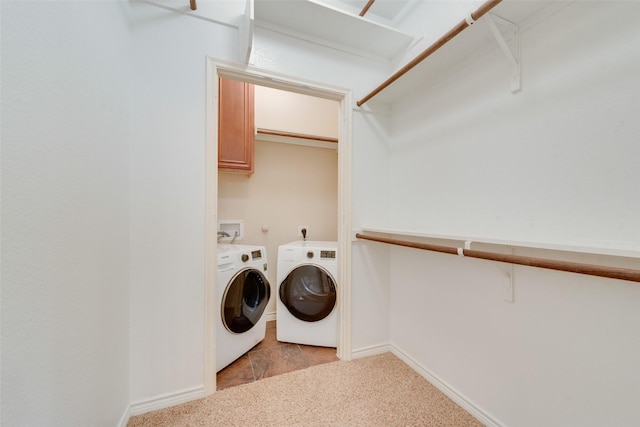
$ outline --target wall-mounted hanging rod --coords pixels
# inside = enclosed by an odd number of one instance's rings
[[[469,26],[479,19],[503,0],[489,0],[481,5],[464,20],[463,20],[411,61],[386,80],[372,91],[356,103],[358,107],[361,106],[380,92],[390,85],[444,45]]]
[[[413,248],[487,260],[521,265],[562,271],[629,281],[640,282],[640,270],[622,268],[578,263],[509,254],[504,254],[438,245],[419,243],[373,236],[356,233],[356,238],[389,244]]]
[[[365,15],[374,2],[376,0],[369,0],[360,13],[359,16],[361,16],[361,17]]]
[[[294,138],[305,139],[324,142],[338,143],[338,138],[329,137],[316,135],[304,134],[283,131],[267,129],[257,128],[256,130],[256,134],[260,134],[267,135],[287,137]]]

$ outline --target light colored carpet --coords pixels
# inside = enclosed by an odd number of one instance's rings
[[[222,390],[206,398],[131,418],[127,427],[158,426],[365,426],[482,426],[479,422],[390,352],[351,361],[338,361],[301,370]]]

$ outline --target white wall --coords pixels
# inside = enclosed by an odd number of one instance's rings
[[[640,87],[640,32],[634,18],[640,10],[637,2],[576,2],[521,35],[523,92],[514,95],[509,92],[509,70],[497,49],[473,63],[442,78],[441,82],[394,105],[390,174],[394,191],[388,194],[393,226],[441,233],[564,243],[618,244],[625,247],[640,248],[640,146],[637,142]],[[521,267],[515,267],[515,303],[504,302],[502,272],[492,263],[393,247],[391,251],[391,343],[502,424],[512,426],[639,425],[637,398],[640,394],[640,368],[635,357],[640,351],[639,287],[634,283]],[[640,260],[536,250],[517,249],[515,253],[640,269]]]
[[[262,86],[255,86],[255,127],[259,128],[311,135],[338,138],[338,127],[339,111],[337,102],[330,100]]]
[[[353,182],[353,192],[352,197],[353,211],[352,218],[354,231],[367,225],[388,224],[390,208],[388,202],[391,191],[388,169],[390,156],[388,144],[390,115],[388,110],[369,102],[365,108],[354,110],[353,119],[354,137],[352,178]],[[380,351],[389,345],[390,338],[389,320],[390,312],[389,248],[381,245],[372,245],[354,239],[352,247],[352,350],[356,358]]]
[[[222,220],[227,219],[244,219],[244,239],[236,244],[262,245],[266,247],[269,267],[267,277],[271,285],[272,296],[265,312],[274,316],[276,310],[277,272],[277,255],[279,245],[303,239],[297,235],[297,225],[309,226],[307,240],[337,241],[337,201],[338,173],[338,158],[336,150],[256,140],[255,145],[255,173],[249,176],[235,173],[218,173],[218,218]],[[262,231],[263,226],[267,227],[268,231]]]
[[[354,300],[352,304],[352,350],[354,358],[363,357],[389,350],[390,338],[390,316],[391,302],[390,278],[389,247],[382,245],[374,245],[357,243],[352,246],[353,296]]]
[[[439,85],[407,97],[394,106],[393,186],[399,190],[391,194],[395,223],[445,234],[485,235],[514,240],[535,240],[605,244],[609,241],[640,242],[640,228],[636,227],[640,204],[640,181],[636,178],[640,148],[636,143],[638,106],[636,101],[639,90],[634,50],[639,36],[623,8],[633,8],[636,3],[614,2],[597,18],[573,5],[521,36],[523,92],[514,95],[509,92],[509,68],[499,49],[448,78],[444,77]],[[560,31],[562,16],[573,23],[567,30]],[[549,45],[543,43],[548,33],[557,39]],[[423,198],[416,201],[415,184]],[[421,167],[412,167],[419,158]]]
[[[414,37],[415,42],[406,51],[394,58],[395,69],[399,69],[413,59],[465,18],[469,13],[475,10],[482,2],[475,0],[458,0],[454,1],[444,0],[412,1],[403,12],[397,16],[397,26],[399,30]]]
[[[134,405],[162,395],[203,390],[204,315],[205,149],[205,56],[211,55],[229,59],[236,58],[237,32],[234,28],[191,17],[143,3],[132,4],[133,78],[131,176],[131,400]],[[216,16],[225,14],[230,3],[223,2],[212,12]]]
[[[640,391],[637,362],[638,346],[637,332],[640,325],[637,312],[640,290],[638,284],[524,267],[514,267],[515,303],[503,301],[505,266],[485,261],[406,249],[393,248],[391,252],[391,343],[422,368],[446,384],[499,424],[507,426],[600,426],[604,425],[633,426],[638,424],[637,397]],[[638,261],[564,255],[563,259],[638,268]],[[544,251],[516,250],[515,254],[542,257],[554,256]]]
[[[131,68],[130,39],[125,4],[112,2],[1,2],[2,30],[2,333],[1,424],[7,426],[64,426],[77,425],[114,426],[125,420],[129,401],[128,286],[128,131]]]
[[[177,14],[145,4],[133,4],[134,65],[132,117],[131,182],[131,400],[138,409],[156,398],[163,399],[178,396],[195,396],[203,392],[204,317],[205,151],[205,56],[234,61],[236,57],[237,33],[233,28]],[[252,64],[269,71],[363,92],[376,85],[386,72],[387,65],[294,39],[281,34],[256,28]],[[354,167],[360,167],[361,162],[374,169],[377,177],[385,175],[388,158],[382,150],[372,150],[365,159],[354,161]],[[354,128],[354,150],[368,152],[368,141],[359,134],[368,124],[359,122]],[[361,195],[353,207],[354,213],[363,211],[361,202],[374,195],[360,191],[356,186],[371,184],[367,180],[354,183],[354,192]],[[361,281],[361,272],[354,272],[354,304],[362,304],[359,294],[368,284]],[[389,342],[385,330],[369,338],[372,343]],[[217,8],[233,7],[233,2],[215,2]],[[363,316],[375,316],[379,314],[363,309]]]

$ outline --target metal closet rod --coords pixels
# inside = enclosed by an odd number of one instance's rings
[[[460,22],[439,39],[420,54],[390,77],[368,94],[356,103],[359,107],[365,103],[390,85],[436,51],[461,32],[483,16],[503,0],[489,0],[481,5],[464,20]]]
[[[585,264],[563,261],[532,257],[498,253],[451,247],[447,246],[419,243],[373,236],[356,233],[356,238],[389,244],[449,254],[514,264],[562,271],[595,276],[636,282],[640,282],[640,270]]]

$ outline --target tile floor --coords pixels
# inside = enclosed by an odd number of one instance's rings
[[[320,364],[339,360],[336,355],[336,349],[332,348],[311,346],[280,342],[276,338],[276,321],[268,321],[267,325],[265,339],[234,362],[222,370],[217,375],[217,386],[218,390],[301,369]]]

